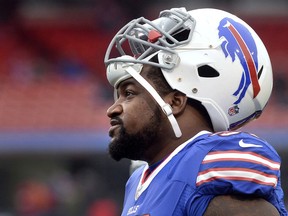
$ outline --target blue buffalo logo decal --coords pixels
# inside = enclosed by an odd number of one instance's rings
[[[233,104],[239,104],[244,97],[250,84],[252,83],[253,91],[253,99],[257,96],[260,90],[260,86],[258,80],[258,53],[256,45],[254,40],[251,34],[247,28],[243,25],[237,22],[230,18],[225,18],[221,20],[218,28],[219,32],[219,38],[224,40],[221,45],[221,46],[226,58],[230,56],[234,63],[236,56],[238,57],[242,66],[243,70],[242,76],[237,90],[232,94],[238,98]]]

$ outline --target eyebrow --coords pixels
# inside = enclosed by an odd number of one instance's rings
[[[133,86],[137,85],[136,79],[135,81],[133,78],[129,79],[131,78],[128,79],[123,81],[119,84],[117,89],[122,88],[124,88],[128,86],[129,85],[135,85]]]

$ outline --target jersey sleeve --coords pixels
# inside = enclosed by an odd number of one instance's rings
[[[196,192],[191,199],[189,205],[189,215],[203,215],[210,202],[215,196],[222,195],[243,195],[256,197],[260,197],[265,199],[277,208],[281,216],[287,216],[288,214],[284,204],[284,199],[283,192],[280,181],[280,169],[281,159],[273,147],[265,141],[253,135],[237,132],[226,132],[228,133],[212,134],[209,142],[204,145],[213,146],[204,156],[199,168],[196,180]]]
[[[280,176],[280,157],[272,147],[266,142],[254,136],[242,133],[228,134],[220,134],[214,135],[219,144],[210,150],[201,163],[196,182],[196,186],[202,194],[212,194],[216,195],[233,194],[238,194],[259,196],[268,199],[277,187]]]

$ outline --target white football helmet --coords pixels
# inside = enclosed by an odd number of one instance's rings
[[[143,64],[148,64],[160,67],[164,76],[171,87],[184,93],[190,98],[200,101],[208,113],[215,131],[230,130],[237,129],[249,121],[260,116],[271,94],[273,81],[271,64],[268,53],[262,41],[252,28],[241,19],[227,12],[216,9],[200,9],[188,11],[184,8],[174,8],[170,10],[162,11],[158,19],[150,21],[142,17],[131,21],[126,25],[115,35],[108,48],[104,60],[107,67],[107,79],[116,88],[119,83],[128,78],[133,77],[148,90],[162,108],[169,119],[177,137],[181,137],[181,131],[172,113],[171,107],[163,101],[158,94],[140,74]],[[158,62],[149,61],[157,54]]]

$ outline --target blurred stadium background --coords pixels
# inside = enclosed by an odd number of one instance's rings
[[[274,78],[275,82],[273,96],[262,117],[243,130],[248,130],[266,139],[277,149],[283,160],[282,171],[282,184],[287,197],[288,195],[288,117],[287,113],[288,103],[288,2],[284,0],[216,0],[167,1],[153,0],[107,0],[103,1],[93,0],[0,0],[0,216],[117,216],[121,208],[125,183],[129,175],[129,161],[125,160],[117,163],[110,159],[106,152],[108,140],[107,134],[108,124],[106,109],[112,102],[112,90],[106,83],[103,59],[106,48],[112,37],[121,26],[131,19],[141,16],[155,18],[161,10],[182,6],[192,9],[202,7],[214,7],[227,10],[238,15],[249,23],[258,33],[265,43],[270,54],[274,70]]]

